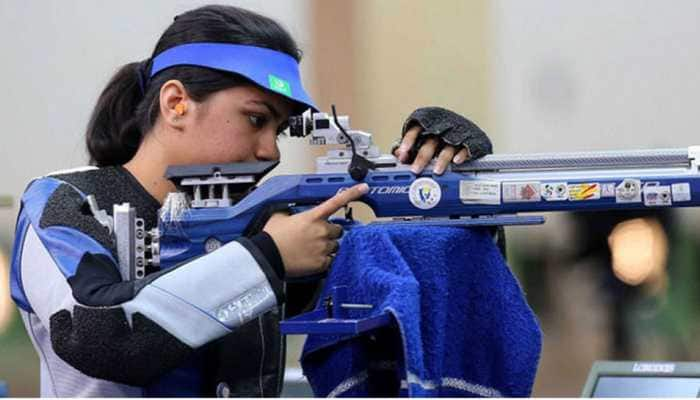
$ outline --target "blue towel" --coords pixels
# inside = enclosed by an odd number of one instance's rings
[[[541,330],[518,285],[489,234],[485,229],[394,225],[369,225],[354,228],[346,234],[325,286],[322,300],[333,286],[348,286],[346,302],[376,305],[372,311],[354,310],[352,317],[390,312],[396,320],[394,324],[354,338],[325,335],[310,335],[305,344],[300,362],[316,396],[359,397],[363,396],[460,397],[521,397],[530,395],[536,372],[541,348]]]

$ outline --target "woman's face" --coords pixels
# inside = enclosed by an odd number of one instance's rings
[[[200,103],[188,101],[187,115],[189,119],[177,136],[175,150],[170,158],[173,164],[192,164],[223,163],[277,160],[281,157],[277,144],[278,134],[286,128],[292,107],[291,101],[281,96],[250,85],[230,88],[213,93],[204,101]]]

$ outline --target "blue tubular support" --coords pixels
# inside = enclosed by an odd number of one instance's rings
[[[359,319],[342,319],[328,318],[324,310],[316,310],[280,322],[280,327],[281,333],[286,335],[301,334],[313,334],[342,335],[355,336],[368,331],[390,324],[392,320],[391,314],[385,313],[378,316]]]
[[[322,308],[280,322],[281,333],[286,335],[295,334],[315,334],[356,336],[363,333],[392,323],[393,317],[388,313],[384,312],[380,314],[363,318],[349,318],[348,309],[361,309],[372,310],[375,306],[368,304],[352,304],[344,303],[347,288],[343,286],[336,286],[331,289],[331,295],[324,300]]]

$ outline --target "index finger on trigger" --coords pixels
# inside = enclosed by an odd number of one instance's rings
[[[422,128],[419,126],[415,126],[407,131],[402,140],[401,144],[397,150],[400,162],[404,162],[407,160],[410,150],[413,146]]]
[[[334,196],[309,211],[313,216],[314,218],[323,219],[327,219],[337,211],[352,201],[357,200],[369,191],[369,187],[365,182],[351,187],[338,193]]]

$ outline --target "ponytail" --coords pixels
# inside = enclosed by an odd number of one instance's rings
[[[143,98],[142,86],[140,74],[141,64],[137,62],[123,65],[109,82],[99,97],[88,124],[86,136],[86,142],[91,164],[99,167],[113,165],[120,165],[126,163],[135,155],[141,140],[140,119],[135,111]]]

